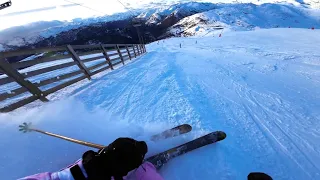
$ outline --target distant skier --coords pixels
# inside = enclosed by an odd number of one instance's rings
[[[148,162],[143,162],[145,155],[148,151],[147,144],[143,141],[137,141],[133,139],[129,138],[119,138],[108,146],[102,149],[97,152],[91,150],[84,153],[81,160],[79,160],[73,164],[57,172],[50,173],[50,172],[43,173],[37,174],[20,179],[21,180],[92,180],[106,180],[111,179],[120,180],[124,179],[131,180],[129,179],[142,180],[163,180],[163,178],[158,174],[154,165]],[[128,172],[133,171],[130,173]]]

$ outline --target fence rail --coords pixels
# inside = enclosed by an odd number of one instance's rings
[[[100,44],[98,45],[71,45],[48,48],[42,48],[4,52],[0,52],[0,74],[0,89],[0,112],[8,112],[14,110],[37,100],[47,102],[48,100],[46,96],[82,80],[87,79],[91,80],[92,76],[109,69],[113,70],[116,65],[122,64],[124,65],[126,61],[131,60],[145,53],[146,51],[144,44]],[[9,63],[6,59],[10,57],[19,56],[23,55],[30,55],[29,57],[19,62]]]

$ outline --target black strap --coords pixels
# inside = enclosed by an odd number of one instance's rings
[[[76,165],[71,168],[70,169],[72,175],[75,180],[86,180],[86,179],[81,170],[79,166],[80,165]]]

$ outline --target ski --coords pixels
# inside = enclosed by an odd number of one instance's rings
[[[150,162],[158,169],[159,169],[166,163],[170,160],[178,156],[182,155],[186,153],[202,147],[222,140],[226,138],[226,134],[221,131],[217,131],[198,138],[192,141],[188,142],[184,144],[168,150],[158,154],[150,157],[145,160],[149,162]]]
[[[182,124],[184,125],[180,125],[170,129],[158,134],[151,136],[150,140],[151,139],[153,141],[157,141],[173,137],[177,136],[190,132],[192,130],[192,126],[188,124]]]

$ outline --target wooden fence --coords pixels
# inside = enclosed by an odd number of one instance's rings
[[[3,104],[0,108],[0,112],[8,112],[23,106],[39,99],[44,102],[48,101],[46,96],[70,85],[87,78],[90,80],[92,76],[108,69],[114,70],[114,66],[122,63],[124,65],[126,60],[130,60],[139,56],[146,52],[145,46],[141,44],[100,44],[98,45],[70,45],[51,48],[42,48],[5,52],[0,52],[0,105]],[[9,63],[6,58],[18,56],[22,56],[23,55],[29,55],[31,56],[19,62],[13,63]]]

